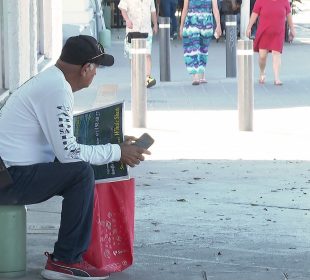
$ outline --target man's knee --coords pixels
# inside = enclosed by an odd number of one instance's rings
[[[82,161],[77,163],[78,166],[77,171],[79,175],[79,176],[83,181],[87,182],[90,186],[94,186],[95,182],[94,173],[93,169],[89,163],[87,162]]]

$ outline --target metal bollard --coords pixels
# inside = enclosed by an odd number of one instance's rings
[[[238,40],[238,48],[237,52],[238,66],[238,100],[239,122],[239,131],[253,131],[253,118],[254,96],[253,98],[254,90],[254,81],[253,58],[253,40]]]
[[[159,47],[160,53],[159,51],[160,57],[160,81],[171,81],[170,60],[170,18],[168,17],[159,17]]]
[[[24,205],[15,206],[11,205],[1,205],[0,208],[0,277],[5,279],[9,278],[18,277],[25,275],[26,271],[26,209]]]
[[[236,55],[237,35],[237,16],[235,15],[226,15],[225,19],[226,33],[226,77],[236,77]]]
[[[132,101],[131,108],[133,120],[133,127],[137,127],[144,128],[146,127],[146,120],[147,100],[146,89],[147,91],[146,84],[146,71],[145,67],[146,47],[146,39],[131,39],[131,53],[132,57],[131,62],[131,99]]]

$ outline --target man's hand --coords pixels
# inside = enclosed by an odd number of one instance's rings
[[[120,144],[121,152],[121,157],[120,161],[130,166],[131,167],[135,167],[135,165],[137,165],[142,161],[144,161],[144,157],[143,154],[147,154],[150,155],[151,153],[147,150],[128,143],[129,142],[125,142]]]
[[[137,138],[133,136],[129,136],[125,135],[124,138],[124,142],[126,142],[126,144],[133,144],[137,139]]]

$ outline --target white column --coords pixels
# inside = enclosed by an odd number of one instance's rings
[[[240,35],[241,39],[246,39],[246,29],[249,22],[250,14],[250,0],[244,0],[246,1],[242,1],[241,11],[240,28]]]
[[[52,16],[52,50],[51,54],[54,60],[56,61],[59,57],[62,49],[63,43],[63,23],[62,25],[63,17],[63,1],[61,0],[50,0],[51,2]]]
[[[41,27],[41,36],[40,40],[42,41],[42,47],[41,51],[43,52],[45,58],[56,60],[60,54],[62,46],[62,0],[44,0],[42,2],[41,13],[40,17],[43,24]]]
[[[2,73],[4,65],[2,57],[3,55],[3,34],[2,36],[3,30],[3,2],[4,1],[0,0],[0,95],[3,88],[3,75]],[[0,97],[0,102],[1,100],[1,95]]]
[[[2,2],[2,62],[2,70],[4,78],[4,87],[12,91],[18,87],[30,78],[37,73],[38,66],[37,62],[38,48],[38,40],[44,40],[44,48],[40,50],[44,57],[55,61],[59,56],[62,45],[62,0],[45,0],[38,3],[44,3],[41,11],[37,6],[37,0],[6,0]],[[37,30],[38,14],[44,18],[42,23],[44,31],[39,34]]]
[[[37,0],[30,0],[30,5],[29,14],[30,18],[29,29],[30,38],[29,39],[30,51],[29,55],[30,59],[30,65],[29,69],[30,73],[30,77],[36,75],[38,71],[37,62],[37,56],[38,58],[37,52],[38,40],[37,23],[38,17],[37,4]]]
[[[29,41],[29,0],[20,1],[16,0],[12,0],[10,1],[3,1],[4,21],[3,25],[4,57],[4,70],[5,82],[4,80],[5,87],[11,90],[15,89],[25,81],[30,78],[29,67],[30,63],[29,52],[30,48]]]

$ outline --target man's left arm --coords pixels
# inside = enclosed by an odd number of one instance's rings
[[[114,161],[119,161],[121,157],[121,150],[120,146],[116,144],[96,145],[84,145],[77,143],[74,133],[73,118],[73,97],[69,90],[63,90],[65,89],[55,87],[53,91],[51,91],[49,95],[42,95],[42,99],[37,100],[42,105],[36,109],[36,114],[39,122],[47,141],[50,145],[55,155],[61,163],[78,161],[82,160],[96,165],[105,164]]]

